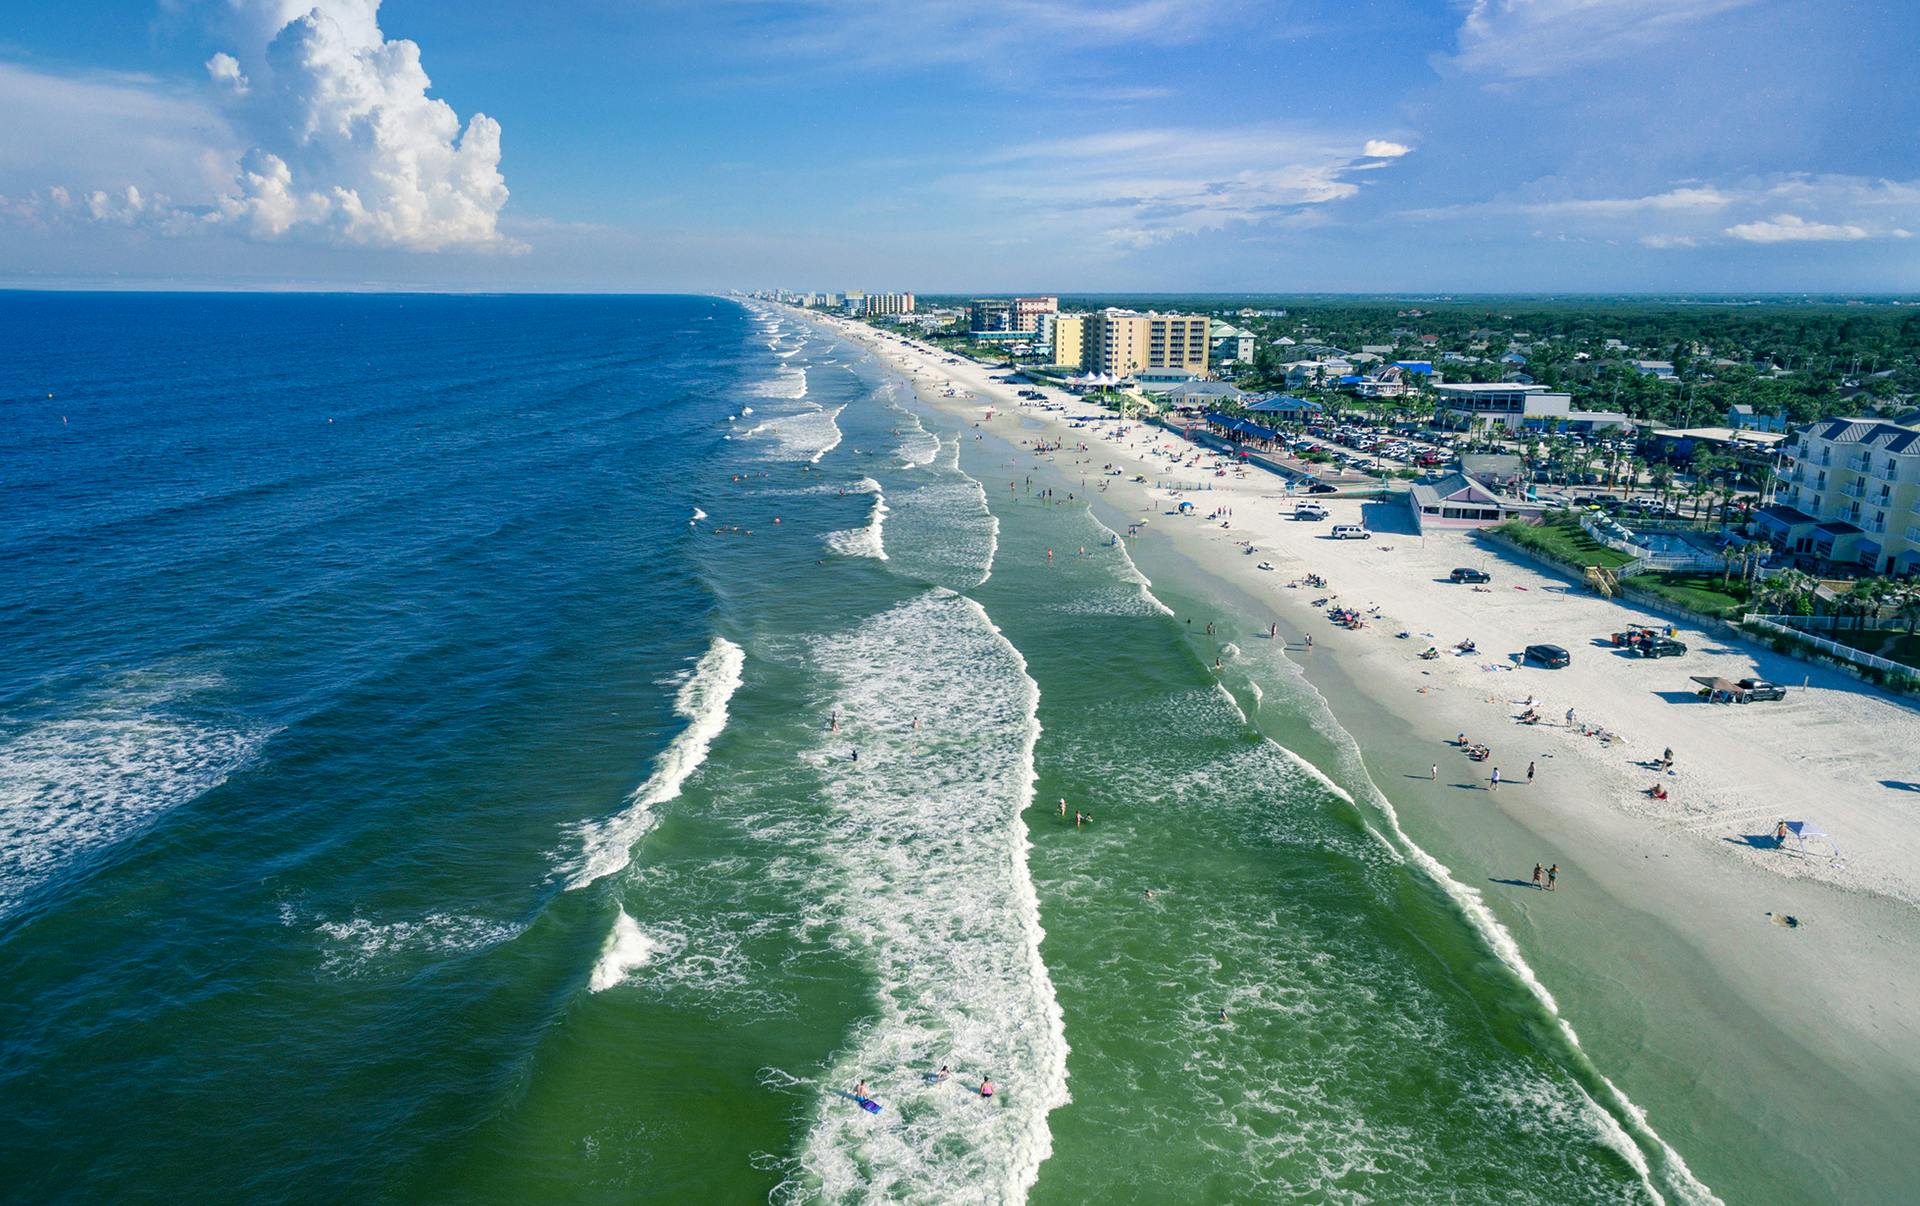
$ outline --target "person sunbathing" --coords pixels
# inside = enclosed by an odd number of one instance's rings
[[[1663,784],[1656,784],[1646,790],[1645,794],[1655,800],[1663,801],[1668,799],[1668,793]]]

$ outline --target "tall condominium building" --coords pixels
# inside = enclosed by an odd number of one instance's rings
[[[1814,424],[1782,447],[1789,464],[1781,478],[1774,504],[1755,514],[1757,525],[1777,547],[1821,561],[1858,566],[1871,573],[1906,573],[1920,567],[1920,428],[1867,419],[1834,418]]]
[[[1077,368],[1084,367],[1086,315],[1065,315],[1057,313],[1042,314],[1040,321],[1040,338],[1050,348],[1050,364]]]
[[[1051,296],[1039,297],[1017,297],[1012,299],[1014,330],[1023,331],[1039,331],[1042,315],[1058,312],[1058,298]]]
[[[1123,376],[1140,369],[1186,370],[1204,375],[1208,368],[1208,321],[1207,316],[1137,312],[1108,308],[1085,317],[1083,366],[1091,371]]]
[[[915,299],[912,293],[881,293],[865,295],[864,313],[869,316],[882,316],[912,314],[915,308]]]
[[[971,330],[979,332],[1009,331],[1014,332],[1039,332],[1042,315],[1058,311],[1058,297],[1019,297],[1008,299],[983,298],[973,300],[970,304]]]

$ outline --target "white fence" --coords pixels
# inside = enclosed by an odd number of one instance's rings
[[[1810,633],[1797,627],[1801,623],[1811,621],[1827,621],[1817,626],[1832,629],[1834,617],[1804,617],[1772,616],[1750,613],[1742,618],[1745,626],[1795,637],[1833,657],[1856,664],[1893,673],[1914,674],[1915,669],[1887,659]]]

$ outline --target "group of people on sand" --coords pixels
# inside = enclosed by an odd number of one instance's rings
[[[1556,862],[1544,868],[1537,861],[1532,872],[1531,881],[1534,887],[1552,891],[1556,890],[1557,880],[1559,876],[1559,868]]]

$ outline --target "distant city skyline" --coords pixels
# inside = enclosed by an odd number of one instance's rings
[[[1220,0],[890,5],[877,0],[604,6],[529,14],[488,0],[114,0],[82,10],[45,9],[0,47],[0,96],[12,118],[0,148],[0,286],[665,291],[766,287],[900,289],[924,295],[1058,293],[1910,292],[1920,285],[1920,97],[1906,84],[1920,29],[1902,0],[1391,0],[1254,4]]]

